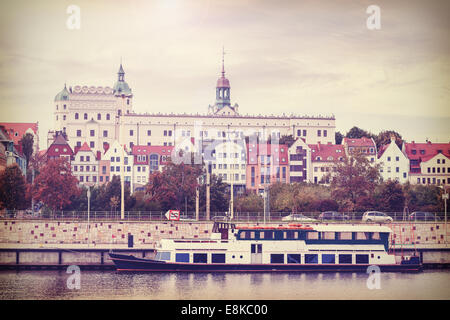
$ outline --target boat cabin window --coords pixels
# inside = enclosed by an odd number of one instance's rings
[[[338,239],[341,240],[352,240],[352,232],[339,232],[338,235]]]
[[[255,239],[255,232],[253,231],[240,231],[239,235],[239,239]]]
[[[270,263],[284,263],[284,254],[271,254],[270,256],[271,260]]]
[[[316,254],[305,254],[305,263],[308,264],[308,263],[310,264],[314,264],[318,263],[318,255]]]
[[[340,254],[339,257],[339,264],[351,264],[352,262],[352,255],[350,254]]]
[[[155,258],[155,260],[170,260],[170,252],[157,252]]]
[[[193,262],[196,263],[207,263],[207,254],[205,253],[194,253],[193,256]]]
[[[264,231],[260,233],[260,237],[262,233],[263,234],[263,238],[261,239],[265,239],[270,240],[274,239],[274,232],[272,231]]]
[[[318,238],[318,232],[312,231],[314,232],[307,232],[307,239],[312,240],[317,240]]]
[[[380,233],[378,232],[373,232],[372,235],[372,239],[375,240],[380,240]]]
[[[369,259],[368,254],[356,254],[356,264],[367,264],[369,263]]]
[[[221,253],[212,253],[211,260],[212,263],[225,263],[225,254]]]
[[[332,240],[336,239],[335,238],[335,232],[321,232],[321,239]]]
[[[176,257],[175,258],[176,262],[184,262],[188,263],[189,261],[189,253],[176,253]]]
[[[335,255],[333,254],[322,254],[322,263],[335,264]]]
[[[368,238],[368,233],[364,232],[356,232],[356,240],[367,240]]]
[[[299,254],[287,254],[287,263],[297,263],[297,264],[301,263],[301,255]]]

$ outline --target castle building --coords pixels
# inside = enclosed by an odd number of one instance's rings
[[[291,135],[296,139],[300,137],[307,143],[315,144],[319,142],[323,144],[334,143],[335,137],[335,116],[310,116],[284,115],[241,115],[238,104],[231,105],[231,88],[230,81],[226,78],[223,58],[221,74],[217,82],[215,97],[215,104],[209,106],[207,112],[202,114],[174,114],[150,113],[138,114],[133,111],[133,93],[125,78],[124,67],[120,65],[117,80],[113,87],[91,86],[83,86],[65,87],[54,98],[54,130],[60,131],[64,132],[72,149],[79,148],[86,142],[90,149],[95,153],[103,150],[105,144],[111,145],[116,140],[130,150],[136,145],[174,146],[176,150],[187,142],[203,140],[228,139],[232,140],[243,139],[247,136],[256,135],[261,138],[279,138],[284,135]],[[48,147],[53,140],[54,132],[50,131],[48,135]]]

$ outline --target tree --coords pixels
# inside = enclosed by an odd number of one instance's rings
[[[71,197],[80,195],[80,190],[78,187],[78,179],[72,175],[70,163],[64,158],[59,158],[61,159],[50,160],[42,169],[39,175],[35,180],[32,189],[34,199],[42,202],[53,211],[63,209],[71,204]]]
[[[224,212],[229,210],[230,190],[230,186],[222,181],[222,178],[217,176],[213,174],[210,181],[210,212]],[[199,196],[200,198],[199,205],[201,211],[206,211],[206,186],[204,183],[200,188]]]
[[[146,188],[146,192],[149,196],[149,200],[159,202],[163,210],[173,209],[184,210],[186,201],[188,202],[191,208],[193,203],[195,202],[195,195],[198,184],[198,179],[202,173],[202,167],[198,165],[188,165],[183,163],[177,164],[171,162],[165,166],[162,172],[157,171],[151,174]]]
[[[391,136],[394,135],[395,137],[395,141],[397,145],[400,149],[402,148],[403,140],[401,135],[395,131],[391,130],[384,130],[386,131],[382,131],[374,138],[377,148],[378,151],[382,145],[390,144],[391,140]]]
[[[362,129],[355,126],[349,130],[345,136],[347,138],[352,138],[356,139],[364,137],[371,138],[375,138],[375,135],[372,134],[367,131]]]
[[[292,144],[297,140],[293,137],[292,133],[291,135],[285,135],[281,136],[280,141],[279,139],[279,144],[285,144],[289,147],[288,148],[292,146]]]
[[[20,169],[16,163],[7,167],[4,171],[0,173],[0,209],[5,209],[3,208],[15,210],[16,209],[22,209],[26,207],[26,203],[25,199],[26,195],[26,187],[25,180]]]
[[[19,142],[22,148],[22,151],[26,159],[26,168],[28,169],[29,164],[31,157],[33,153],[34,138],[32,134],[28,133],[26,133]]]
[[[237,213],[238,212],[262,212],[263,210],[263,198],[259,195],[255,193],[249,193],[249,194],[237,197],[234,201],[234,207]]]
[[[120,176],[114,175],[110,182],[101,186],[97,191],[95,187],[91,193],[91,204],[92,210],[103,211],[111,209],[111,211],[115,211],[120,208],[121,194],[121,181]],[[124,210],[129,211],[135,204],[136,200],[131,194],[129,184],[125,182],[124,187]]]
[[[405,204],[405,198],[401,184],[397,181],[393,180],[388,180],[381,184],[375,192],[377,200],[378,208],[383,211],[392,212],[402,212]]]
[[[380,183],[381,179],[379,171],[379,165],[370,163],[366,157],[358,154],[349,158],[345,161],[336,163],[336,173],[331,179],[332,197],[342,204],[345,203],[344,209],[348,211],[353,211],[357,202],[359,197],[368,196],[374,189],[376,185]]]
[[[335,144],[341,144],[344,137],[339,131],[336,131],[335,134]]]

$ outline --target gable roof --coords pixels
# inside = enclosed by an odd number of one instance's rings
[[[308,145],[311,150],[311,160],[314,162],[323,161],[321,162],[332,161],[338,161],[340,157],[346,158],[344,146],[342,145],[330,144],[332,143],[324,144],[319,143],[317,144],[312,144]],[[320,160],[316,159],[320,156]]]
[[[4,126],[6,131],[10,137],[13,141],[15,145],[18,145],[20,140],[22,139],[23,135],[25,135],[27,130],[31,129],[37,137],[38,129],[38,123],[16,123],[2,122],[1,121],[0,126]]]
[[[350,147],[374,147],[376,146],[372,138],[363,137],[361,138],[343,138],[342,144],[344,145],[348,145]]]
[[[404,144],[404,151],[410,160],[419,160],[420,162],[424,162],[429,160],[436,156],[438,153],[442,153],[445,157],[450,158],[450,143],[433,143],[429,141],[425,143],[417,143],[413,142]]]

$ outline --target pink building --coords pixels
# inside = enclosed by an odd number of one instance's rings
[[[262,193],[266,187],[278,182],[289,183],[289,172],[288,149],[287,145],[269,144],[264,144],[248,143],[247,148],[246,189],[252,191]]]

